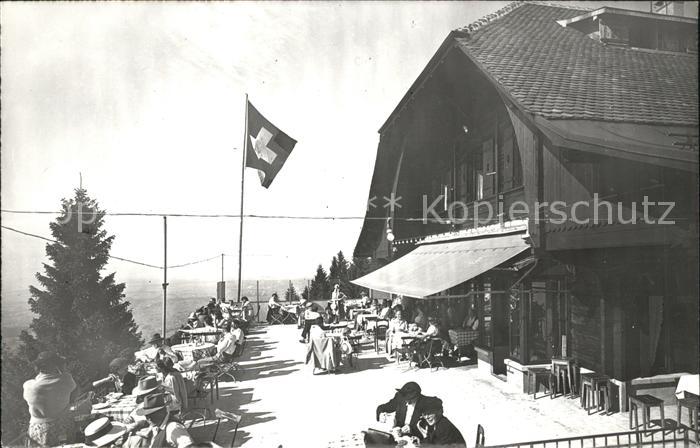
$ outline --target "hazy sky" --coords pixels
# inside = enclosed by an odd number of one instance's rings
[[[84,187],[109,212],[238,213],[245,92],[265,116],[299,142],[269,191],[260,187],[256,171],[246,170],[246,213],[262,214],[363,216],[378,142],[377,131],[451,29],[457,28],[504,6],[508,2],[312,3],[5,3],[1,4],[2,146],[2,209],[58,210],[60,198],[71,196],[82,172]],[[362,221],[308,221],[247,219],[244,232],[244,279],[310,277],[318,263],[328,264],[332,255],[340,249],[351,255]],[[227,279],[236,278],[238,219],[202,219],[169,217],[169,265],[225,254],[235,255],[226,259]],[[111,254],[154,264],[162,264],[162,217],[107,217],[106,231],[117,236]],[[2,290],[25,289],[45,259],[44,242],[2,230]],[[21,216],[2,213],[2,224],[49,237],[50,215]],[[218,261],[170,271],[168,280],[217,280],[221,273]],[[108,268],[118,272],[118,280],[147,279],[160,282],[162,272],[113,260]],[[648,9],[648,2],[638,2],[636,9]]]

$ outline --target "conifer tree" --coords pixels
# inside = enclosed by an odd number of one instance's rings
[[[331,292],[330,285],[326,271],[323,269],[322,265],[319,264],[317,268],[315,276],[312,280],[309,292],[310,300],[315,301],[326,301],[330,299]]]
[[[142,344],[141,334],[135,324],[129,302],[125,300],[125,283],[115,283],[115,273],[103,274],[114,238],[103,229],[105,214],[94,200],[89,197],[85,189],[76,189],[73,199],[62,200],[62,211],[60,216],[50,224],[51,233],[56,241],[46,245],[46,254],[50,262],[43,265],[43,273],[37,273],[36,278],[40,286],[30,286],[31,297],[28,302],[31,310],[35,315],[28,331],[22,331],[20,352],[31,359],[44,350],[53,350],[66,358],[72,374],[79,384],[100,378],[107,372],[109,362],[125,349],[138,349]]]
[[[290,280],[289,285],[289,286],[285,293],[285,301],[290,302],[298,301],[299,300],[299,296],[292,282]]]

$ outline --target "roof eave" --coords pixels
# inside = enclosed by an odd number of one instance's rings
[[[439,64],[446,56],[450,49],[454,47],[457,43],[455,38],[468,36],[466,32],[458,30],[453,30],[448,35],[437,50],[424,68],[386,120],[379,129],[378,133],[382,134],[392,123],[397,117],[413,96],[420,88]]]
[[[571,24],[580,22],[606,14],[626,15],[627,16],[643,18],[671,22],[691,24],[696,24],[698,23],[697,19],[688,17],[652,13],[640,11],[637,11],[605,6],[593,11],[587,12],[578,16],[567,19],[563,19],[556,22],[565,27]]]

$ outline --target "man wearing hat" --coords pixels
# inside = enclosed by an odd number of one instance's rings
[[[169,414],[167,406],[169,399],[168,395],[161,393],[145,396],[143,403],[136,411],[137,416],[145,417],[148,423],[147,427],[137,432],[128,439],[124,446],[128,448],[137,446],[186,448],[194,445],[194,441],[183,424]],[[143,439],[146,439],[146,445]]]
[[[137,403],[143,403],[148,396],[159,394],[166,394],[166,397],[170,395],[165,389],[162,382],[158,380],[155,376],[151,375],[140,378],[138,384],[134,389],[132,393],[136,398]],[[147,421],[144,416],[138,413],[139,405],[130,415],[131,419],[137,424],[130,428],[130,432],[136,429],[146,426]],[[169,403],[169,409],[172,411],[179,409],[176,403],[175,404],[172,399],[168,400]]]
[[[101,417],[90,423],[84,430],[85,444],[89,446],[94,446],[98,447],[109,446],[115,442],[121,437],[127,433],[127,428],[124,424],[114,421],[110,421],[109,417]]]
[[[152,337],[148,342],[151,346],[151,350],[149,350],[149,357],[152,353],[152,360],[156,361],[160,358],[164,357],[168,357],[172,359],[175,364],[179,361],[177,354],[172,350],[170,346],[166,344],[164,338],[158,333],[154,333]]]
[[[376,418],[379,422],[383,414],[395,412],[394,430],[392,432],[400,433],[400,435],[409,435],[421,437],[417,424],[424,409],[423,404],[428,397],[422,395],[420,386],[414,382],[408,382],[399,389],[391,400],[386,403],[379,405],[376,410]]]
[[[443,415],[443,409],[442,400],[436,397],[426,397],[423,403],[422,415],[417,425],[422,437],[422,441],[421,446],[458,447],[466,448],[466,443],[461,433],[448,418]]]

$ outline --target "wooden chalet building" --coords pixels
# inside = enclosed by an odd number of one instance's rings
[[[553,356],[570,355],[582,368],[608,374],[619,382],[621,397],[639,384],[672,385],[673,373],[698,371],[698,99],[697,19],[607,8],[590,11],[528,3],[515,3],[468,26],[451,32],[379,131],[380,138],[369,196],[377,206],[369,208],[353,255],[379,260],[386,265],[354,282],[375,292],[416,298],[453,326],[472,313],[479,320],[477,346],[479,367],[520,387],[528,366],[547,364]],[[400,207],[382,207],[383,199],[394,195]],[[495,211],[489,216],[485,207],[472,210],[475,203],[489,203]],[[447,208],[455,210],[468,212],[448,220]],[[561,201],[557,209],[536,206]],[[637,223],[628,221],[636,208]],[[642,222],[644,206],[650,218]]]

